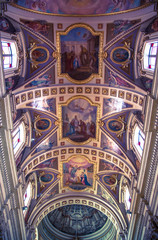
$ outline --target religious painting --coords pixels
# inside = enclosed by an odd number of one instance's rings
[[[111,52],[110,57],[113,62],[117,64],[125,64],[130,58],[130,50],[125,47],[118,47],[114,48]]]
[[[21,19],[21,22],[25,24],[27,27],[31,28],[34,32],[39,33],[44,36],[46,37],[53,42],[54,42],[53,31],[53,25],[54,24],[48,23],[44,20],[37,20],[33,21]]]
[[[97,195],[99,195],[103,198],[107,200],[111,205],[112,203],[115,207],[119,208],[118,207],[115,201],[111,195],[106,191],[108,190],[106,190],[98,184],[97,189]]]
[[[81,143],[84,144],[89,141],[93,138],[98,138],[98,129],[97,122],[99,110],[99,106],[97,104],[93,104],[88,98],[84,97],[77,97],[77,96],[68,100],[67,104],[62,104],[60,109],[61,113],[61,120],[62,118],[60,130],[61,128],[61,138],[66,138],[70,141],[77,144]]]
[[[119,155],[120,156],[125,158],[124,154],[122,152],[117,144],[110,138],[103,134],[101,136],[101,148],[106,151],[108,151],[114,154],[114,153]]]
[[[116,175],[106,175],[103,177],[103,181],[105,185],[109,186],[113,186],[117,184],[117,180]]]
[[[43,118],[39,119],[39,120],[35,122],[35,127],[37,130],[44,131],[48,130],[48,129],[50,126],[50,120],[45,118]]]
[[[111,171],[109,172],[114,171],[120,171],[118,172],[122,171],[122,170],[112,163],[110,163],[104,160],[105,159],[100,159],[99,170],[100,171]]]
[[[158,17],[157,17],[155,18],[154,18],[150,24],[148,26],[145,31],[146,34],[150,34],[158,31]]]
[[[94,166],[94,164],[90,162],[90,160],[84,156],[81,156],[77,155],[69,158],[67,161],[63,162],[63,187],[68,187],[74,190],[83,190],[88,187],[93,187]]]
[[[47,131],[51,126],[51,121],[48,119],[44,118],[39,118],[41,119],[37,119],[37,122],[36,120],[34,125],[36,130],[37,129],[39,131]]]
[[[13,4],[23,9],[24,8],[28,9],[34,12],[39,12],[44,13],[55,14],[59,15],[60,14],[82,15],[103,14],[108,14],[116,12],[116,13],[122,11],[131,10],[141,6],[148,2],[148,0],[139,0],[135,1],[131,0],[121,1],[117,1],[105,0],[107,1],[97,0],[95,1],[93,0],[80,1],[72,0],[30,0],[12,0]]]
[[[37,46],[33,47],[30,51],[30,58],[33,63],[34,64],[36,65],[41,64],[47,62],[49,58],[49,53],[48,51],[45,47],[39,46],[40,47]]]
[[[141,76],[140,79],[142,83],[143,87],[144,85],[145,90],[151,92],[152,87],[153,79],[148,78],[144,76]]]
[[[126,31],[133,26],[139,22],[141,21],[139,20],[116,20],[112,23],[107,24],[107,42],[108,42],[114,38],[116,36],[121,33]]]
[[[58,167],[58,158],[52,158],[48,160],[41,163],[37,166],[36,166],[35,170],[36,169],[42,168],[40,169],[47,168],[56,169],[57,171]]]
[[[45,184],[47,184],[53,181],[54,177],[53,174],[47,173],[43,173],[40,177],[40,181]]]
[[[35,78],[30,82],[26,85],[25,84],[26,89],[28,86],[29,88],[32,87],[44,87],[49,86],[55,83],[55,71],[54,67],[50,67],[52,68],[48,70],[45,74],[38,76]]]
[[[47,201],[47,202],[52,199],[55,195],[59,193],[59,184],[57,183],[51,190],[46,193],[41,194],[41,192],[38,193],[38,197],[41,197],[40,202],[40,203],[44,204],[43,203]]]
[[[101,57],[98,52],[101,52],[102,40],[102,32],[95,32],[90,26],[82,24],[75,24],[68,29],[64,32],[57,32],[57,40],[60,44],[58,50],[60,55],[58,63],[59,76],[67,77],[71,81],[75,83],[80,84],[90,81],[94,76],[98,77],[101,76]]]
[[[14,90],[16,86],[17,86],[19,81],[20,81],[20,76],[16,75],[17,76],[13,76],[6,78],[5,79],[5,83],[6,89],[7,91]]]
[[[31,107],[37,110],[37,109],[39,110],[43,110],[50,111],[52,113],[56,114],[56,99],[54,98],[47,99],[43,98],[40,100],[36,100],[30,103],[26,104],[26,106]]]
[[[115,86],[120,87],[120,86],[124,87],[133,88],[133,89],[135,88],[134,85],[130,84],[128,84],[130,83],[126,81],[128,80],[125,80],[119,76],[115,73],[110,71],[109,69],[105,67],[105,84],[109,85],[110,86]]]
[[[103,115],[107,114],[108,113],[115,112],[119,112],[126,108],[132,108],[132,105],[125,103],[123,99],[115,98],[107,98],[103,100]]]
[[[117,132],[115,133],[122,131],[124,129],[124,125],[122,121],[115,119],[111,119],[109,120],[108,120],[106,125],[107,125],[108,130],[112,132]]]
[[[42,151],[48,151],[52,149],[53,147],[57,146],[57,135],[55,132],[52,136],[45,140],[37,146],[34,152],[34,154]]]
[[[7,32],[13,34],[17,31],[15,29],[11,22],[7,19],[3,17],[0,17],[0,31]]]

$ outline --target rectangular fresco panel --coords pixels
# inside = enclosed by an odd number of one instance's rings
[[[61,73],[66,73],[73,79],[77,81],[79,81],[87,79],[92,75],[90,74],[98,74],[98,63],[99,41],[99,36],[94,35],[87,29],[83,27],[76,27],[71,30],[65,35],[60,34],[61,52]]]
[[[78,142],[84,142],[90,139],[91,138],[96,138],[96,128],[97,110],[97,106],[93,106],[87,99],[81,98],[75,98],[70,102],[66,105],[62,106],[62,120],[63,118],[62,125],[62,137],[70,139],[71,141]]]
[[[87,187],[92,187],[93,185],[93,180],[94,164],[90,163],[87,158],[86,158],[83,156],[72,156],[68,161],[63,163],[63,187],[70,187],[71,189],[78,190],[82,190],[86,188]]]

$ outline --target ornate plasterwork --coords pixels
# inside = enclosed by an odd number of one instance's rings
[[[85,205],[90,206],[99,210],[105,214],[111,220],[118,231],[126,228],[126,224],[124,219],[122,213],[115,208],[115,212],[114,209],[109,203],[108,203],[96,197],[90,196],[83,196],[74,194],[74,196],[73,197],[71,192],[71,197],[68,193],[68,196],[65,195],[63,199],[54,199],[54,201],[50,200],[51,201],[47,202],[45,206],[38,206],[38,208],[35,208],[31,214],[28,221],[31,225],[38,226],[42,219],[50,212],[57,208],[68,205],[77,204]]]

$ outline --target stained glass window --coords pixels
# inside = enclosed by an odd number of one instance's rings
[[[24,194],[24,203],[23,214],[26,215],[27,210],[30,204],[31,199],[32,197],[32,193],[31,195],[32,191],[31,183],[29,181],[29,183],[26,190]]]
[[[16,46],[14,42],[4,41],[1,42],[2,46],[3,60],[4,69],[6,70],[7,69],[16,68],[17,66],[17,51]]]
[[[25,142],[25,130],[24,132],[25,126],[23,122],[21,122],[21,124],[14,130],[12,135],[13,139],[13,147],[14,153],[15,155],[24,144]]]
[[[131,202],[131,198],[128,187],[126,187],[125,193],[125,197],[124,201],[125,201],[126,210],[129,210],[130,208]]]
[[[135,128],[134,135],[134,146],[136,150],[139,154],[141,156],[142,156],[143,150],[144,145],[145,137],[144,133],[142,132],[138,126],[138,124]]]
[[[145,44],[144,55],[144,69],[152,71],[154,71],[156,62],[156,58],[158,46],[158,41],[151,41],[153,42],[148,42]]]

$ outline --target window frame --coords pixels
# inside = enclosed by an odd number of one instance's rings
[[[158,32],[157,32],[147,35],[144,36],[144,40],[142,44],[143,44],[142,52],[141,56],[142,54],[141,63],[141,69],[142,71],[141,76],[144,76],[150,79],[153,79],[154,71],[153,69],[153,71],[149,69],[144,68],[144,55],[145,47],[147,43],[157,42],[158,40]],[[158,55],[158,52],[157,53]]]
[[[12,39],[13,36],[15,36],[7,33],[3,33],[2,32],[1,37],[0,41],[1,39],[2,56],[2,61],[3,59],[3,53],[2,42],[6,42],[9,43],[14,44],[14,45],[16,52],[16,60],[15,67],[5,69],[4,67],[4,63],[3,66],[5,78],[11,77],[17,74],[16,72],[15,74],[16,69],[17,71],[19,67],[19,52],[16,40]]]
[[[144,146],[145,140],[145,134],[142,129],[140,125],[137,123],[134,125],[132,137],[132,146],[136,155],[137,156],[139,161],[141,161],[141,160],[143,153]],[[139,128],[139,130],[144,136],[144,140],[142,152],[141,154],[140,151],[137,146],[135,142],[136,142],[136,140],[137,136],[135,136],[136,128]]]
[[[25,124],[23,120],[21,120],[17,123],[19,124],[16,124],[12,132],[13,150],[15,158],[17,158],[23,150],[26,145],[27,137],[26,133]],[[22,142],[19,146],[18,148],[17,145],[15,147],[17,147],[17,149],[15,152],[14,149],[15,149],[14,146],[15,142],[14,144],[15,140],[14,142],[14,136],[15,138],[17,134],[19,131],[17,130],[21,127],[23,127],[23,132],[21,133],[22,137]]]
[[[153,75],[155,68],[154,69],[145,67],[144,65],[145,57],[148,57],[147,62],[148,60],[148,64],[151,57],[153,57],[155,58],[155,66],[156,64],[156,55],[157,57],[156,53],[155,55],[150,54],[151,52],[151,44],[156,43],[158,44],[158,39],[151,39],[147,41],[145,41],[143,48],[143,56],[142,67],[143,71],[149,72],[148,73]],[[146,50],[146,49],[149,44],[150,44],[150,46],[147,54],[145,54]],[[157,52],[158,54],[158,51]]]
[[[29,181],[26,188],[24,193],[23,196],[24,207],[26,207],[28,208],[23,210],[24,217],[25,217],[28,211],[32,198],[33,194],[32,196],[32,190],[33,190],[31,181]],[[25,195],[27,192],[29,186],[30,188],[30,194],[28,199],[27,200],[27,204],[26,202]]]

